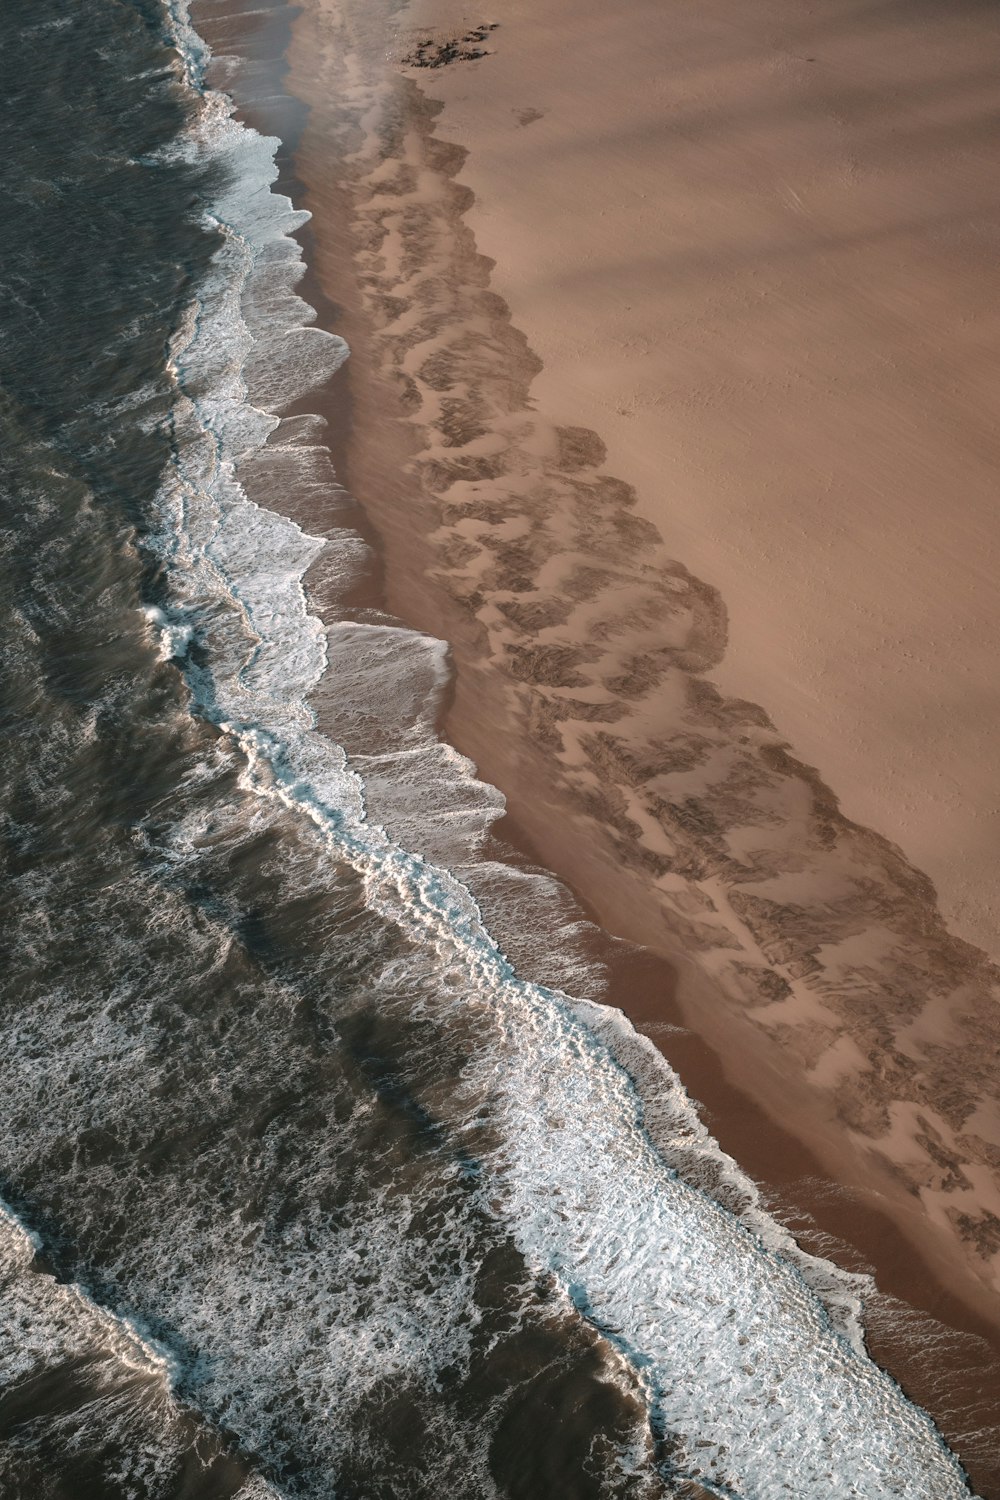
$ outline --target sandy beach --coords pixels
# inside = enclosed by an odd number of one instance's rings
[[[459,178],[476,193],[468,217],[480,251],[497,260],[491,281],[543,363],[532,396],[553,422],[583,424],[601,433],[610,470],[634,485],[640,513],[654,522],[667,548],[723,596],[729,631],[711,679],[725,695],[752,699],[835,791],[845,815],[886,835],[934,882],[949,929],[996,957],[1000,949],[1000,810],[992,749],[1000,725],[994,585],[1000,538],[995,509],[997,325],[991,294],[997,212],[988,177],[995,140],[996,79],[983,63],[999,39],[983,8],[828,5],[812,13],[781,3],[746,12],[724,1],[700,8],[636,3],[624,22],[597,5],[505,6],[488,62],[441,71],[425,88],[445,105],[437,133],[471,150]],[[460,32],[474,12],[415,5],[403,25]]]
[[[353,350],[326,399],[339,477],[358,500],[381,558],[383,602],[403,620],[449,640],[456,676],[444,732],[508,798],[503,833],[515,854],[555,870],[608,935],[612,1000],[664,1050],[720,1138],[803,1242],[853,1268],[873,1268],[883,1297],[869,1317],[873,1352],[933,1415],[985,1494],[1000,1494],[994,1369],[1000,1349],[1000,1116],[997,1109],[997,783],[991,749],[999,723],[992,588],[1000,531],[991,497],[998,446],[991,406],[998,332],[990,292],[990,53],[997,27],[986,11],[836,4],[810,13],[784,0],[750,16],[727,0],[702,7],[509,2],[494,15],[423,0],[409,6],[309,0],[291,30],[289,87],[308,107],[286,173],[307,209],[308,297]]]

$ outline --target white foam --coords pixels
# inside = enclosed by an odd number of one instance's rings
[[[0,1345],[0,1385],[9,1384],[32,1372],[41,1362],[100,1351],[113,1357],[121,1366],[161,1383],[165,1393],[178,1370],[173,1353],[129,1318],[115,1316],[93,1301],[82,1287],[71,1283],[58,1283],[52,1275],[34,1267],[43,1246],[40,1237],[27,1227],[10,1207],[0,1199],[0,1275],[8,1321],[19,1328],[20,1338]]]
[[[802,1271],[824,1278],[831,1302],[849,1315],[862,1284],[801,1256],[761,1209],[754,1188],[716,1148],[673,1074],[624,1022],[518,977],[487,931],[474,898],[452,871],[479,859],[482,835],[502,809],[500,795],[476,782],[472,764],[433,741],[432,726],[443,648],[397,626],[324,627],[308,607],[301,578],[324,548],[357,543],[316,537],[247,499],[238,469],[278,426],[278,411],[344,358],[343,342],[306,326],[313,315],[293,294],[299,255],[288,235],[303,219],[273,191],[273,142],[234,123],[223,100],[203,88],[204,53],[179,2],[172,9],[190,80],[207,101],[189,149],[227,164],[231,183],[215,213],[224,235],[212,275],[172,346],[171,361],[177,384],[177,459],[164,480],[162,547],[179,617],[193,626],[201,653],[185,669],[198,710],[238,742],[246,758],[245,786],[309,819],[334,862],[351,864],[364,880],[369,905],[434,957],[456,1031],[475,1030],[480,1043],[452,1107],[478,1142],[485,1114],[500,1141],[485,1158],[485,1196],[531,1266],[554,1278],[575,1308],[635,1370],[646,1391],[653,1430],[680,1438],[677,1466],[719,1495],[941,1499],[968,1494],[961,1471],[928,1420],[866,1356],[855,1323],[851,1339],[837,1329]],[[310,704],[331,659],[342,667],[345,714],[364,711],[362,662],[376,698],[404,714],[403,744],[355,764],[317,728]],[[433,1328],[426,1305],[401,1329],[392,1302],[393,1331],[379,1334],[365,1357],[373,1374],[423,1359]],[[755,1232],[667,1165],[672,1142],[678,1159],[701,1156],[728,1183]],[[630,1054],[657,1073],[659,1129],[649,1129],[633,1079],[616,1057]],[[342,1370],[358,1371],[359,1352],[330,1336],[325,1377],[305,1399],[330,1400]],[[214,1316],[226,1315],[226,1286],[203,1288]],[[259,1283],[240,1294],[264,1300],[274,1282],[263,1269]],[[235,1416],[237,1430],[255,1430],[246,1396]],[[402,1224],[395,1274],[406,1277],[406,1224]],[[469,1288],[451,1277],[441,1295],[467,1296]],[[285,1338],[295,1340],[296,1305],[290,1303]],[[454,1303],[441,1326],[462,1326]],[[462,858],[431,862],[458,844]]]
[[[117,1223],[98,1255],[102,1298],[170,1331],[170,1380],[205,1416],[232,1431],[279,1476],[286,1462],[304,1471],[293,1492],[326,1497],[341,1466],[381,1440],[378,1414],[400,1394],[424,1401],[426,1419],[446,1430],[455,1413],[437,1394],[442,1370],[463,1376],[482,1314],[474,1293],[490,1239],[478,1189],[455,1154],[418,1149],[412,1161],[395,1159],[392,1115],[371,1086],[356,1087],[338,1071],[336,1049],[324,1060],[322,1085],[315,1086],[316,1057],[294,1022],[301,997],[255,974],[229,1045],[207,1031],[197,1010],[187,1018],[149,977],[142,932],[131,938],[112,923],[110,969],[121,989],[88,1005],[43,992],[22,1006],[5,1090],[23,1173],[42,1182],[54,1153],[99,1124],[167,1152],[167,1168],[150,1172],[134,1161],[91,1162],[59,1179],[60,1215],[87,1255],[112,1203]],[[184,888],[161,883],[149,862],[150,882],[134,893],[176,956],[173,982],[182,995],[223,988],[227,1003],[239,1002],[239,988],[223,979],[231,936],[224,914],[191,913]],[[491,1425],[474,1415],[420,1459],[431,1492],[493,1495],[487,1461]],[[407,1009],[421,989],[436,990],[428,964],[398,960],[366,974],[363,1003],[379,1012]],[[257,820],[236,796],[211,801],[212,836],[251,843],[274,819],[270,804],[256,799]],[[149,851],[174,876],[205,839],[204,815],[192,814]],[[287,1095],[308,1100],[309,1115],[328,1118],[302,1127],[294,1102],[264,1129],[236,1101],[256,1100],[263,1109]],[[206,1141],[189,1166],[171,1167],[169,1146],[175,1132]],[[318,880],[311,848],[289,880],[298,893]],[[328,1025],[359,1001],[342,982],[325,1013]]]
[[[79,1409],[49,1411],[41,1424],[49,1451],[58,1450],[61,1438],[67,1455],[90,1441],[100,1451],[116,1444],[121,1448],[114,1475],[132,1493],[169,1494],[191,1442],[191,1422],[171,1390],[180,1370],[176,1354],[131,1319],[111,1314],[77,1284],[59,1281],[37,1261],[44,1248],[40,1237],[28,1228],[5,1202],[0,1201],[0,1299],[4,1311],[0,1334],[0,1387],[7,1392],[44,1372],[87,1370],[88,1388]],[[280,1492],[258,1474],[250,1474],[234,1500],[280,1500]],[[17,1444],[0,1455],[0,1483],[11,1481],[10,1462],[16,1463]],[[31,1447],[29,1412],[20,1433],[20,1447]]]

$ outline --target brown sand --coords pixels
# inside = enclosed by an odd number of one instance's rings
[[[739,207],[732,141],[678,167],[675,146],[624,86],[626,63],[648,82],[647,39],[669,20],[672,66],[725,120],[734,57],[777,73],[775,42],[658,5],[607,14],[578,4],[559,32],[556,0],[543,23],[511,7],[498,19],[424,4],[394,15],[387,3],[311,0],[296,25],[292,85],[311,110],[294,162],[309,209],[310,297],[355,350],[331,397],[342,472],[382,540],[388,603],[411,623],[448,636],[458,671],[448,733],[508,795],[510,840],[566,877],[605,927],[653,951],[614,950],[613,997],[670,1056],[725,1147],[767,1187],[779,1211],[805,1241],[850,1265],[874,1265],[881,1288],[931,1318],[874,1310],[873,1348],[959,1449],[983,1494],[1000,1494],[996,1400],[998,1193],[996,972],[945,928],[930,885],[885,839],[845,821],[819,775],[803,768],[761,708],[731,696],[734,651],[769,656],[768,633],[730,545],[740,483],[764,493],[795,470],[792,437],[815,454],[820,441],[786,391],[802,382],[786,365],[818,314],[785,290],[770,324],[732,266],[754,240],[755,193]],[[628,220],[627,257],[591,251],[582,222],[626,213],[626,190],[660,196],[670,169],[670,200],[690,242],[676,286],[663,248],[664,204]],[[493,18],[504,24],[480,44],[493,55],[419,75],[398,65],[420,40],[447,40]],[[766,151],[810,160],[809,100],[775,102]],[[698,459],[701,510],[685,501],[685,540],[669,516],[663,476]],[[711,400],[695,382],[669,415],[667,365],[685,328],[684,356],[723,392]],[[618,134],[595,112],[602,55],[617,39],[628,54],[617,65]],[[852,307],[826,334],[829,358],[849,370],[865,320]],[[800,295],[816,269],[802,252],[774,247],[745,276],[794,265]],[[543,80],[566,114],[553,140],[531,147],[546,118],[527,95]],[[616,414],[597,410],[626,367],[650,398]],[[599,334],[635,297],[646,332],[605,345]],[[856,235],[859,266],[827,288],[824,318],[864,276],[869,233]],[[812,24],[850,42],[851,28],[889,24],[843,8]],[[788,547],[788,513],[755,516],[766,549]],[[729,369],[757,359],[767,368],[757,389]],[[450,100],[444,128],[415,82]],[[713,203],[729,238],[721,249],[704,224]],[[805,592],[792,636],[816,634]],[[803,658],[786,672],[792,699],[806,679]],[[832,738],[823,772],[850,767]],[[734,337],[704,333],[708,305]],[[805,547],[814,513],[804,509],[793,524]],[[673,556],[726,587],[725,600]],[[897,762],[891,734],[883,725],[882,760]]]
[[[1000,733],[1000,614],[997,610],[1000,314],[995,293],[1000,17],[979,3],[935,4],[710,0],[632,0],[624,10],[591,0],[507,0],[486,62],[443,70],[423,87],[446,104],[437,131],[471,150],[460,177],[477,195],[468,217],[481,252],[497,258],[491,281],[543,364],[532,395],[552,421],[587,425],[602,435],[611,471],[630,482],[672,554],[721,591],[729,618],[728,646],[711,673],[721,692],[761,703],[798,753],[835,789],[845,815],[884,834],[935,882],[950,929],[1000,956],[1000,788],[995,749]],[[414,0],[402,28],[459,31],[478,13],[447,0]]]

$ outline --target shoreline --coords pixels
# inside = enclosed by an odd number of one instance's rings
[[[567,836],[579,816],[553,795],[546,818],[535,815],[553,788],[531,784],[538,767],[523,744],[498,757],[488,740],[503,728],[506,685],[484,682],[483,634],[451,600],[427,587],[427,551],[415,546],[411,464],[417,447],[396,396],[370,365],[372,328],[350,279],[357,252],[347,198],[337,199],[314,154],[324,141],[322,122],[318,140],[302,142],[282,167],[302,184],[306,198],[295,197],[315,215],[304,236],[309,246],[304,294],[351,344],[354,357],[329,390],[303,404],[328,417],[340,480],[350,490],[378,540],[386,605],[408,624],[449,639],[457,676],[446,716],[446,737],[477,761],[484,776],[502,787],[512,809],[495,831],[524,859],[554,869],[582,901],[585,911],[613,933],[627,927],[647,939],[656,917],[629,912],[636,884],[624,880],[617,898],[598,905],[591,900],[593,881],[575,879],[589,864],[591,877],[606,874],[587,827]],[[694,1098],[705,1106],[713,1135],[763,1187],[783,1222],[813,1211],[822,1235],[850,1218],[852,1255],[874,1259],[880,1286],[954,1326],[990,1335],[995,1358],[1000,1344],[982,1298],[954,1293],[948,1288],[947,1257],[938,1252],[938,1272],[920,1271],[926,1244],[911,1261],[922,1217],[887,1234],[885,1224],[899,1218],[898,1203],[888,1221],[878,1206],[878,1173],[860,1191],[845,1188],[785,1120],[770,1118],[756,1097],[742,1095],[732,1047],[720,1057],[712,1049],[727,1030],[728,1014],[712,977],[677,959],[676,949],[643,955],[613,941],[606,946],[614,972],[608,1002],[619,1007],[655,1042],[657,1027],[682,1026],[664,1050]],[[892,1351],[890,1330],[870,1337],[874,1355],[947,1432],[916,1349]],[[955,1346],[954,1385],[972,1407],[981,1379],[981,1352]],[[838,1123],[778,1076],[772,1096],[783,1086],[794,1101],[789,1118],[813,1108],[813,1135],[834,1134]],[[765,1048],[757,1048],[742,1072],[775,1067]],[[308,31],[308,7],[294,25],[297,39]],[[382,579],[373,577],[371,604],[383,594]],[[1000,1472],[976,1480],[981,1485],[1000,1483]],[[846,1212],[837,1190],[852,1195]],[[974,1475],[986,1471],[970,1461]],[[715,1005],[714,1021],[704,1014]]]

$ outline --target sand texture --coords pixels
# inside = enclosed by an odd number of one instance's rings
[[[994,756],[1000,725],[1000,618],[995,604],[1000,541],[997,499],[1000,320],[995,293],[995,248],[1000,219],[995,190],[1000,20],[983,5],[829,4],[634,3],[623,13],[596,3],[504,4],[486,62],[448,68],[419,83],[446,104],[438,133],[471,149],[459,179],[477,195],[469,217],[480,251],[497,259],[491,281],[544,365],[532,393],[548,417],[600,431],[612,472],[629,481],[671,553],[723,595],[729,633],[711,677],[721,692],[761,703],[780,732],[836,792],[845,815],[890,837],[934,882],[951,931],[1000,955],[1000,786]],[[459,30],[466,14],[421,1],[409,8],[408,23]]]
[[[635,3],[611,11],[592,0],[471,13],[445,0],[310,0],[294,29],[291,86],[311,107],[295,156],[302,204],[311,209],[309,294],[354,350],[341,376],[338,472],[375,528],[390,608],[450,640],[457,676],[446,731],[508,798],[513,828],[531,853],[564,877],[605,929],[670,961],[660,1008],[644,989],[618,1000],[671,1058],[675,1020],[711,1048],[726,1083],[802,1147],[853,1204],[889,1216],[896,1229],[884,1266],[918,1260],[984,1324],[1000,1325],[1000,1024],[988,918],[998,877],[992,751],[1000,703],[995,677],[992,362],[990,136],[992,13],[983,7],[829,6]],[[737,1136],[749,1116],[734,1108],[719,1138],[761,1178],[759,1140]]]

